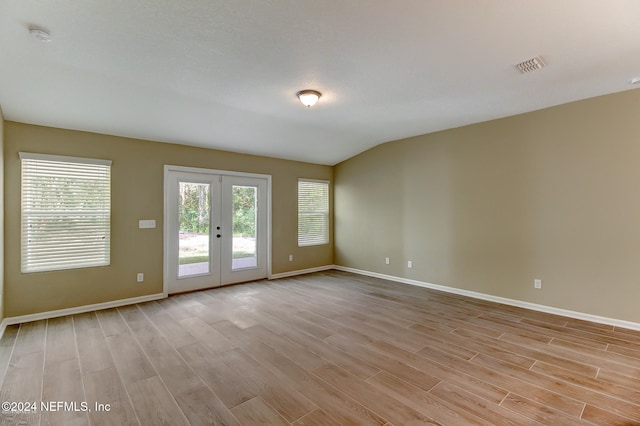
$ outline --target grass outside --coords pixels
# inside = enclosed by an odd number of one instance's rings
[[[209,242],[209,236],[205,234],[199,234],[180,231],[179,240],[179,264],[182,265],[208,262]],[[234,235],[233,240],[233,259],[254,257],[256,253],[255,239],[241,236],[242,235]]]
[[[202,263],[208,262],[209,257],[205,255],[206,256],[199,256],[179,257],[179,265],[187,264]],[[247,252],[237,251],[233,253],[233,259],[252,257],[256,254],[252,252]]]

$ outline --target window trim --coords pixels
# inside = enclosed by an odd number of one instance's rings
[[[310,247],[330,244],[331,240],[331,181],[329,180],[305,178],[299,178],[297,188],[297,243],[298,247]],[[323,214],[326,218],[326,231],[325,240],[321,242],[316,242],[301,244],[300,237],[301,237],[300,230],[300,218],[301,214],[300,209],[300,183],[302,182],[326,184],[327,188],[327,198],[326,211],[315,212],[317,214]],[[313,212],[309,212],[313,214]]]
[[[47,272],[74,269],[110,266],[111,238],[111,172],[112,160],[54,155],[36,153],[18,152],[21,163],[21,178],[20,182],[21,196],[20,206],[21,216],[20,222],[21,236],[21,273]],[[101,181],[102,185],[108,184],[108,193],[102,201],[106,201],[107,207],[98,211],[107,219],[107,223],[103,228],[107,235],[103,246],[105,253],[102,257],[99,250],[95,261],[82,263],[79,256],[75,259],[77,263],[66,264],[62,262],[56,265],[54,253],[53,262],[45,265],[42,261],[29,261],[28,254],[30,250],[28,246],[26,225],[29,215],[38,216],[38,212],[32,212],[25,204],[29,202],[25,197],[25,172],[24,161],[60,163],[74,164],[79,166],[84,165],[105,166],[104,176]],[[78,248],[83,246],[76,243]],[[36,177],[35,173],[30,176]]]

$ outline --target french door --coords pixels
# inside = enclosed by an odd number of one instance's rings
[[[268,270],[268,244],[269,176],[246,174],[171,166],[165,166],[165,222],[164,292],[170,294],[266,278]]]

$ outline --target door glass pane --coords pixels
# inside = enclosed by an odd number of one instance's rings
[[[233,219],[233,238],[232,269],[253,268],[257,266],[256,234],[257,230],[257,187],[251,186],[239,186],[233,185],[232,189],[233,201],[232,211]]]
[[[201,183],[179,182],[179,259],[178,278],[183,277],[210,273],[210,217],[211,189],[210,184]]]

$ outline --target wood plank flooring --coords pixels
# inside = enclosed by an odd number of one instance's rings
[[[11,326],[0,341],[0,401],[36,402],[36,411],[0,413],[0,424],[47,425],[202,425],[206,424],[333,425],[361,424],[392,425],[442,424],[447,425],[640,425],[640,332],[567,318],[342,272],[331,271],[284,279],[251,283],[173,296],[164,300]],[[41,401],[58,410],[42,410]]]

